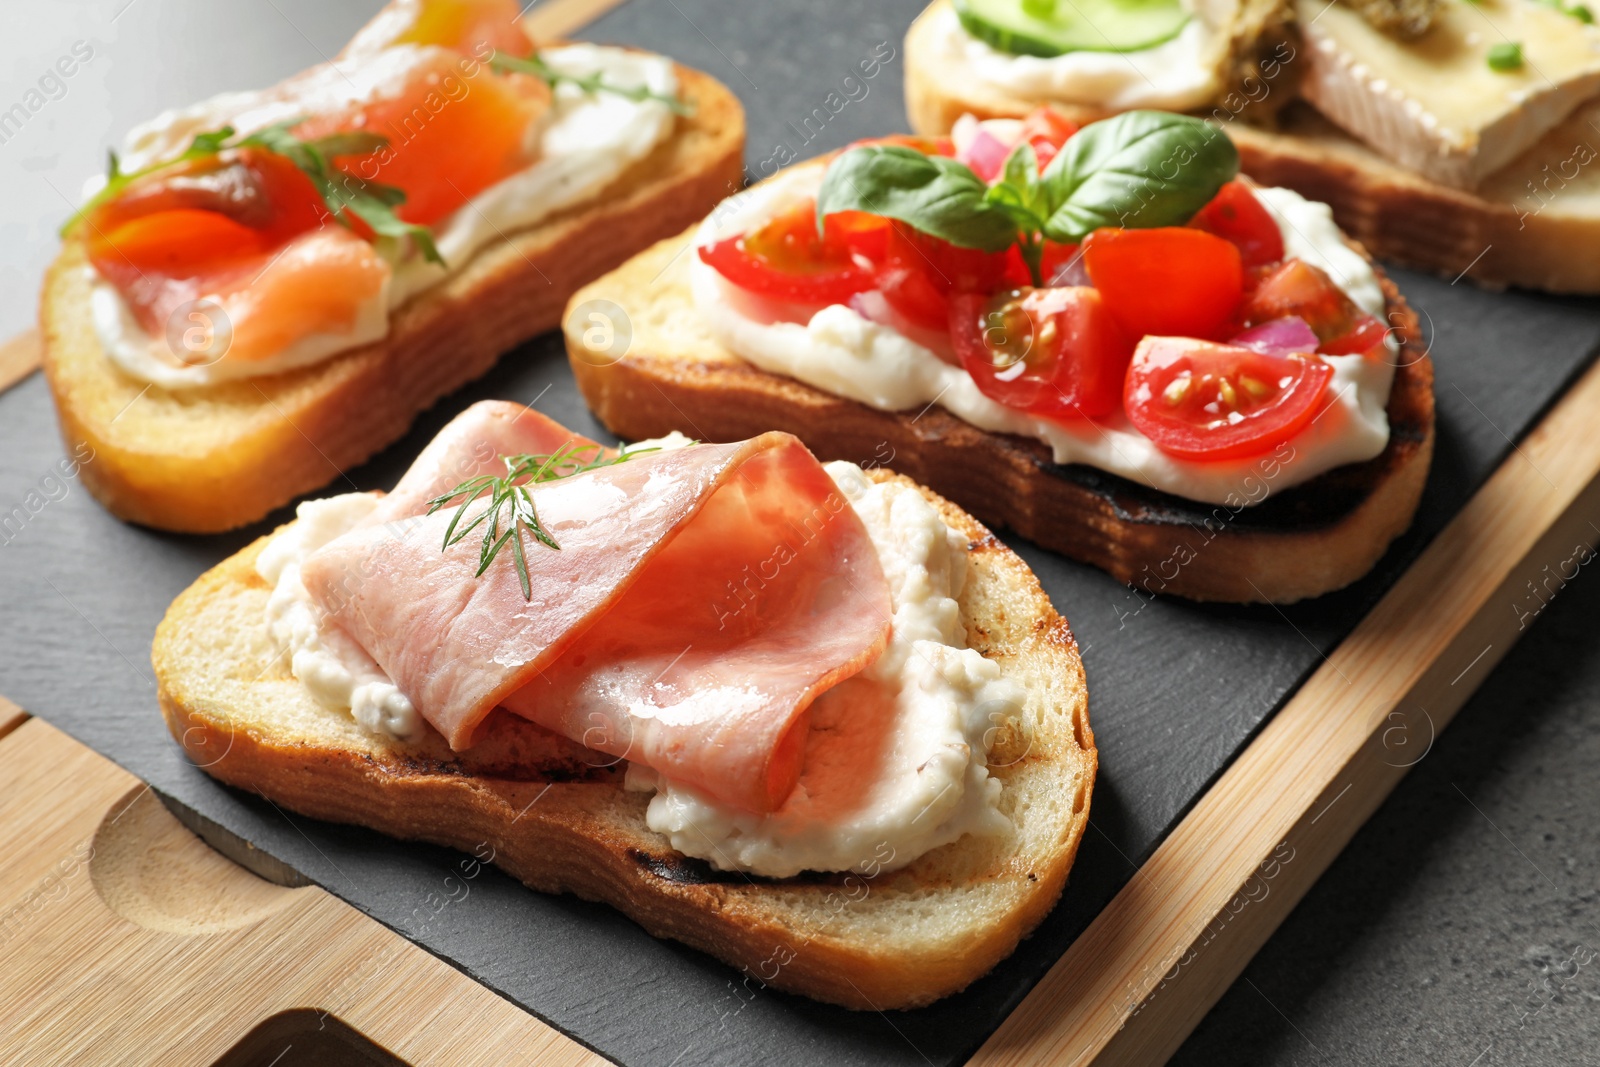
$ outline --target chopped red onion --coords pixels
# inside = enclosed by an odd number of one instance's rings
[[[1266,355],[1283,356],[1296,353],[1316,353],[1320,340],[1304,319],[1297,316],[1287,316],[1259,324],[1244,331],[1230,340],[1229,344],[1250,349]]]

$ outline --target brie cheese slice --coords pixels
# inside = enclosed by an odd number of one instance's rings
[[[1326,0],[1297,0],[1300,23],[1309,43],[1310,65],[1301,91],[1320,112],[1391,160],[1439,183],[1468,190],[1527,150],[1583,103],[1600,93],[1600,30],[1535,0],[1449,0],[1425,35],[1408,42],[1375,30],[1352,8]],[[1507,42],[1520,43],[1525,63],[1517,70],[1497,71],[1486,60],[1491,46]]]

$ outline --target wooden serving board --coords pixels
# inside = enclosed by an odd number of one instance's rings
[[[1587,426],[1600,399],[1600,372],[1588,369],[1600,323],[1591,303],[1472,291],[1404,274],[1399,279],[1434,331],[1440,413],[1438,456],[1418,524],[1369,578],[1347,592],[1286,610],[1205,607],[1143,597],[1094,572],[1018,543],[1083,643],[1102,764],[1087,838],[1062,903],[1018,953],[968,991],[920,1013],[851,1013],[776,994],[687,949],[655,941],[607,909],[531,893],[468,856],[312,822],[214,784],[166,737],[155,708],[147,647],[164,606],[201,571],[281,520],[220,538],[179,538],[128,528],[104,515],[73,480],[50,474],[62,454],[41,381],[30,377],[0,396],[0,508],[24,509],[0,541],[0,688],[42,719],[0,708],[0,840],[18,861],[0,876],[0,906],[18,928],[0,992],[34,1024],[0,1037],[0,1060],[26,1047],[25,1062],[272,1062],[278,1041],[414,1062],[593,1062],[586,1045],[626,1064],[1157,1063],[1173,1049],[1599,538],[1600,446]],[[920,0],[804,0],[752,13],[740,0],[554,0],[535,9],[547,36],[612,6],[590,36],[662,50],[723,79],[743,97],[750,116],[749,170],[903,127],[897,49]],[[448,415],[481,395],[518,399],[595,434],[554,340],[511,354],[491,377],[425,415],[412,435],[348,478],[346,487],[387,486]],[[270,887],[208,853],[141,790],[141,778],[240,864],[303,887]],[[0,386],[29,364],[27,341],[0,349]],[[879,73],[863,80],[860,63],[876,55]]]
[[[607,1062],[317,887],[285,888],[262,880],[213,851],[176,821],[148,786],[42,721],[12,712],[0,724],[0,852],[11,859],[0,871],[0,943],[6,955],[0,986],[8,1020],[0,1057],[10,1064],[351,1064],[536,1064],[575,1067]]]

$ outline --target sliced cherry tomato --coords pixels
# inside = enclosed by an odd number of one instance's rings
[[[96,259],[119,258],[140,273],[157,273],[170,277],[188,277],[219,264],[258,255],[272,247],[263,232],[240,223],[219,212],[185,208],[136,217],[106,233],[91,234],[89,254]]]
[[[961,293],[950,297],[950,330],[956,353],[982,393],[1008,407],[1058,419],[1108,416],[1117,409],[1133,344],[1108,312],[1099,292],[1087,287],[1039,289],[1019,288],[988,296],[978,293]]]
[[[1357,323],[1350,332],[1319,345],[1318,351],[1325,354],[1336,355],[1369,353],[1379,348],[1389,331],[1385,323],[1372,316],[1363,313]]]
[[[1163,335],[1216,339],[1235,321],[1243,289],[1243,274],[1239,250],[1230,242],[1198,229],[1168,227],[1144,229],[1098,229],[1082,245],[1088,275],[1125,331],[1135,337]]]
[[[824,236],[817,233],[815,200],[804,200],[750,233],[720,240],[698,249],[701,259],[735,285],[767,298],[807,304],[845,303],[854,294],[874,287],[874,275],[871,267],[853,253],[846,232],[863,241],[873,231],[857,218],[848,219],[844,234],[830,226]]]
[[[996,254],[958,247],[897,222],[891,225],[887,254],[878,273],[876,285],[893,308],[917,324],[932,329],[946,329],[949,321],[949,295],[953,293],[980,293],[987,295],[999,289],[1026,285],[1031,278],[1016,246]]]
[[[1031,144],[1034,149],[1041,172],[1059,152],[1064,145],[1078,130],[1079,126],[1051,108],[1041,106],[1032,112],[1024,119],[1020,139]]]
[[[1131,422],[1162,451],[1187,459],[1220,460],[1260,454],[1288,440],[1312,421],[1333,371],[1331,366],[1315,355],[1270,356],[1250,349],[1181,337],[1146,336],[1136,348],[1126,379],[1124,405]]]
[[[1276,221],[1243,181],[1235,180],[1226,183],[1214,198],[1194,216],[1189,225],[1230,241],[1239,249],[1243,264],[1247,269],[1278,263],[1284,259],[1285,249],[1281,231]]]
[[[1245,302],[1243,319],[1250,324],[1291,315],[1302,318],[1323,342],[1347,334],[1360,317],[1361,311],[1347,295],[1319,268],[1295,257],[1262,275]]]
[[[856,211],[840,211],[829,215],[825,221],[825,231],[828,236],[840,240],[855,255],[864,257],[874,263],[881,263],[886,256],[891,232],[892,221],[884,217]]]

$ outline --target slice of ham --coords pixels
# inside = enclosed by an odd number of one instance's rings
[[[523,598],[509,545],[478,578],[478,531],[446,552],[440,547],[454,507],[426,517],[427,502],[469,476],[502,468],[498,456],[510,452],[549,453],[576,435],[517,405],[485,403],[459,416],[421,456],[373,520],[307,557],[301,577],[318,607],[363,647],[455,749],[468,747],[481,720],[500,705],[597,750],[645,764],[669,779],[750,811],[772,811],[789,795],[800,772],[810,703],[817,695],[870,664],[887,644],[891,614],[887,584],[865,527],[816,459],[793,437],[775,432],[744,442],[655,453],[533,488],[534,504],[560,551],[526,540],[532,599]]]

